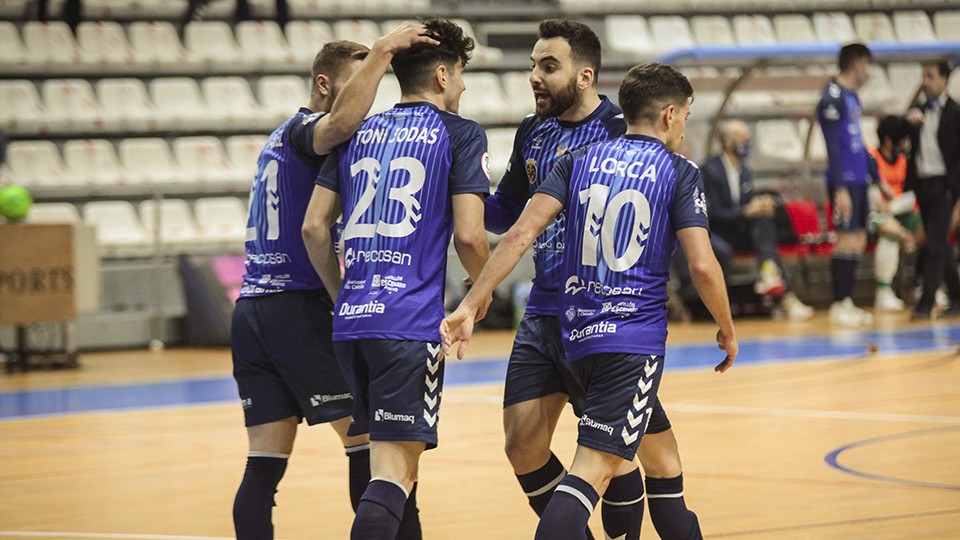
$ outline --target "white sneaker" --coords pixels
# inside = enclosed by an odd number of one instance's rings
[[[841,301],[834,302],[831,306],[829,313],[830,322],[840,326],[855,327],[872,324],[872,315],[854,305],[849,297]]]
[[[904,301],[896,296],[890,287],[881,287],[876,290],[874,309],[878,311],[901,311],[906,308]]]
[[[773,260],[765,260],[761,265],[757,281],[754,285],[754,292],[759,296],[777,297],[783,295],[786,291],[786,286],[779,268]]]
[[[780,307],[788,320],[805,320],[811,318],[814,313],[813,308],[803,303],[792,291],[786,294],[781,302]]]
[[[935,297],[935,305],[939,307],[948,307],[950,303],[950,300],[944,288],[942,287],[937,290]]]

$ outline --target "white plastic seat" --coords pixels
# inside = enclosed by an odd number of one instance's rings
[[[310,97],[308,88],[303,78],[292,75],[288,76],[269,76],[261,78],[257,84],[261,113],[271,118],[275,122],[280,122],[292,116],[299,108],[308,104]]]
[[[896,107],[904,111],[911,103],[922,81],[922,67],[916,63],[892,63],[888,65],[887,73],[893,93],[899,100]]]
[[[934,34],[930,20],[924,11],[916,10],[909,11],[896,11],[893,15],[893,23],[897,34],[901,42],[921,42],[925,43],[934,42],[938,39]]]
[[[65,164],[71,175],[79,177],[85,184],[111,186],[125,185],[130,182],[124,174],[113,146],[109,141],[101,139],[87,139],[85,140],[70,140],[65,143],[63,150]]]
[[[652,56],[656,51],[657,47],[654,43],[646,20],[642,16],[622,15],[610,15],[605,18],[606,40],[609,48],[620,53],[639,55],[646,57]]]
[[[0,3],[0,16],[12,18],[23,16],[32,0],[6,0]]]
[[[245,178],[252,181],[256,175],[258,158],[267,141],[268,137],[263,135],[241,135],[227,138],[226,143],[226,150],[233,174],[237,178]]]
[[[868,66],[869,79],[866,84],[858,93],[861,102],[864,109],[894,113],[899,100],[892,88],[886,73],[881,66],[873,65]]]
[[[333,33],[328,23],[321,21],[292,20],[288,23],[285,30],[288,42],[298,64],[307,67],[311,65],[313,60],[324,44],[334,40]]]
[[[16,141],[9,144],[7,151],[7,162],[11,175],[15,181],[26,186],[45,186],[66,187],[83,185],[84,181],[79,177],[71,174],[64,165],[59,152],[55,144],[49,141]]]
[[[4,104],[0,109],[0,126],[4,126],[9,132],[21,134],[36,133],[46,130],[47,122],[47,112],[33,83],[27,80],[8,80],[0,82],[0,103]]]
[[[262,112],[252,93],[247,81],[241,77],[234,76],[230,77],[211,77],[204,79],[201,83],[201,89],[205,99],[213,114],[221,118],[230,126],[236,128],[259,129],[269,129],[273,119],[269,113]]]
[[[183,47],[176,30],[171,23],[162,21],[154,22],[135,22],[129,25],[130,40],[135,60],[139,64],[154,66],[157,70],[166,71],[180,69],[185,66],[198,65],[198,60]]]
[[[506,107],[510,112],[510,117],[512,122],[517,123],[524,117],[529,114],[535,112],[535,101],[529,80],[529,72],[509,72],[501,75],[501,81],[504,91],[504,95],[506,102]]]
[[[112,130],[147,131],[156,129],[157,125],[154,108],[148,96],[146,88],[140,79],[131,78],[105,79],[98,81],[96,89],[100,104],[110,104],[102,108],[105,129]]]
[[[199,61],[210,67],[253,67],[256,63],[242,56],[230,26],[226,22],[218,21],[195,21],[186,25],[183,39],[186,50]]]
[[[960,10],[954,11],[937,11],[934,15],[934,25],[938,38],[942,41],[960,41]],[[953,77],[954,81],[958,77]]]
[[[195,80],[191,78],[181,77],[155,79],[149,83],[150,94],[155,106],[155,113],[158,125],[162,129],[199,129],[224,122],[206,103]]]
[[[84,20],[99,20],[116,18],[120,19],[134,17],[138,16],[137,8],[140,0],[84,0],[81,6]]]
[[[380,82],[375,100],[369,112],[368,116],[388,110],[394,107],[395,104],[399,102],[401,95],[399,84],[396,78],[393,74],[385,74]]]
[[[803,43],[815,42],[819,40],[810,21],[805,15],[799,14],[778,14],[773,17],[773,24],[779,41],[783,43]]]
[[[107,251],[126,248],[138,248],[142,250],[147,249],[152,241],[152,237],[143,226],[132,204],[126,201],[96,201],[85,204],[82,210],[84,223],[95,227],[97,234],[97,239],[101,249]]]
[[[181,18],[187,10],[189,4],[189,0],[136,0],[134,5],[135,13],[133,15],[139,18],[149,20],[175,20]]]
[[[516,133],[516,129],[506,128],[487,129],[488,151],[490,158],[490,172],[491,184],[494,186],[498,185],[506,171],[513,149],[514,140]]]
[[[198,230],[193,215],[187,202],[182,199],[162,199],[160,203],[160,239],[163,244],[184,247],[199,238]],[[150,234],[154,233],[157,218],[156,213],[157,205],[155,200],[147,200],[139,203],[139,216],[144,227]]]
[[[119,157],[127,178],[132,183],[144,182],[162,184],[175,183],[185,181],[183,175],[172,156],[170,148],[165,140],[158,138],[123,139],[118,145]]]
[[[42,85],[42,93],[44,102],[49,113],[49,120],[51,129],[60,131],[85,132],[103,130],[103,115],[90,83],[82,79],[46,79]]]
[[[241,180],[235,174],[225,154],[220,140],[211,136],[201,136],[197,137],[183,137],[173,140],[173,153],[186,181],[191,182],[197,181],[206,182],[225,182]]]
[[[649,18],[649,25],[654,44],[660,52],[690,48],[694,46],[693,34],[687,21],[684,17],[678,16],[654,16]]]
[[[734,32],[741,44],[746,45],[758,45],[773,44],[777,43],[777,38],[772,25],[770,19],[762,15],[735,15],[732,20]]]
[[[512,120],[507,113],[505,101],[499,79],[496,74],[488,72],[463,73],[463,80],[467,90],[460,101],[459,115],[483,123],[489,123],[504,122]]]
[[[29,55],[34,61],[43,63],[49,66],[62,68],[80,63],[82,59],[78,46],[69,26],[65,22],[55,21],[47,22],[29,21],[23,24],[23,40]]]
[[[203,10],[205,18],[216,20],[229,20],[235,17],[237,4],[237,0],[210,0],[205,3]],[[248,7],[253,15],[255,10],[253,4],[257,2],[247,1]],[[272,6],[276,3],[271,0],[268,2]],[[275,13],[271,13],[270,18],[274,17]]]
[[[26,222],[31,223],[72,224],[77,224],[81,223],[81,217],[77,207],[70,203],[36,203],[30,209],[26,217]]]
[[[288,7],[291,18],[298,19],[310,19],[329,15],[332,7],[332,0],[288,0]]]
[[[87,21],[79,24],[77,30],[77,37],[83,61],[91,65],[115,67],[126,66],[131,66],[135,64],[135,58],[131,47],[120,24],[115,22],[102,21],[92,22]]]
[[[24,69],[29,67],[28,64],[29,60],[27,51],[23,44],[18,31],[14,23],[7,21],[0,21],[0,68],[5,69]]]
[[[333,22],[332,29],[334,34],[338,40],[348,40],[356,42],[369,47],[380,37],[380,28],[374,21],[366,19],[341,19]]]
[[[853,22],[858,39],[866,43],[885,42],[897,42],[897,37],[893,25],[888,16],[883,13],[858,13],[854,15]]]
[[[236,26],[237,39],[240,52],[243,57],[253,62],[260,68],[274,68],[284,66],[291,67],[297,65],[297,58],[291,50],[278,24],[272,21],[242,21]]]
[[[755,139],[759,156],[774,160],[794,163],[803,160],[803,143],[799,135],[796,123],[790,120],[779,119],[775,120],[763,120],[757,122]]]
[[[471,59],[472,64],[474,62],[479,66],[492,66],[499,65],[502,61],[503,57],[503,53],[502,49],[490,46],[480,40],[472,26],[466,19],[452,19],[450,20],[462,28],[464,35],[474,39],[475,47]],[[382,27],[384,35],[398,24],[393,24],[388,28]],[[411,10],[405,13],[411,13],[415,11]]]
[[[246,234],[247,210],[245,202],[235,197],[213,197],[199,199],[195,202],[194,209],[197,225],[197,231],[200,238],[209,241],[230,243],[242,249]]]
[[[736,39],[733,33],[730,22],[726,17],[720,16],[695,16],[691,18],[691,29],[696,43],[701,46],[710,45],[730,46],[736,44]]]
[[[813,24],[818,40],[825,43],[833,43],[835,42],[846,43],[856,40],[857,37],[852,23],[848,15],[841,12],[818,12],[813,14]]]

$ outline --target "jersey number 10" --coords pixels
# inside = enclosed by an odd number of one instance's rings
[[[643,252],[649,233],[651,214],[649,201],[641,191],[631,189],[620,191],[608,202],[610,194],[610,186],[595,184],[579,192],[580,203],[588,205],[582,237],[582,265],[595,267],[598,263],[598,252],[602,253],[604,261],[609,269],[616,272],[622,272],[634,266]],[[628,204],[634,207],[632,223],[626,232],[626,245],[621,255],[617,256],[616,229],[621,213]]]

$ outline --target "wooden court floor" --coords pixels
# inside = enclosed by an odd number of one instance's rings
[[[706,368],[670,371],[670,357],[660,392],[679,439],[685,467],[687,504],[698,513],[706,539],[960,539],[960,349],[948,343],[933,351],[890,354],[880,345],[879,351],[802,361],[776,361],[739,365],[722,376]],[[210,404],[3,419],[0,423],[0,538],[223,538],[232,536],[231,505],[243,468],[247,445],[239,406],[229,401]],[[501,384],[450,386],[444,392],[439,448],[426,454],[422,463],[419,504],[426,539],[498,540],[532,538],[536,523],[502,453]],[[345,456],[330,428],[320,426],[302,430],[277,498],[274,518],[278,539],[347,538],[352,517],[347,496]],[[0,376],[0,392],[95,386],[120,386],[150,382],[230,376],[228,350],[183,350],[86,353],[81,370]],[[807,324],[749,320],[738,325],[741,341],[761,339],[768,344],[805,335],[834,336],[822,315]],[[470,352],[475,357],[507,356],[512,333],[500,332],[481,335]],[[555,453],[568,463],[574,447],[577,420],[570,413],[562,418],[554,444]],[[671,343],[709,343],[715,330],[710,325],[696,324],[672,328]],[[878,321],[880,330],[912,328],[901,315]],[[658,538],[647,517],[641,538]],[[602,538],[598,511],[590,525]]]

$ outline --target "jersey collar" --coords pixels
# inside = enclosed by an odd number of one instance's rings
[[[573,122],[569,121],[562,121],[557,118],[554,118],[558,125],[564,128],[575,128],[589,123],[593,121],[604,114],[605,111],[612,105],[605,95],[600,95],[601,102],[591,113],[581,120]]]
[[[659,145],[665,147],[665,143],[661,140],[657,138],[645,135],[639,134],[625,134],[620,137],[625,139],[637,141],[647,142]]]

